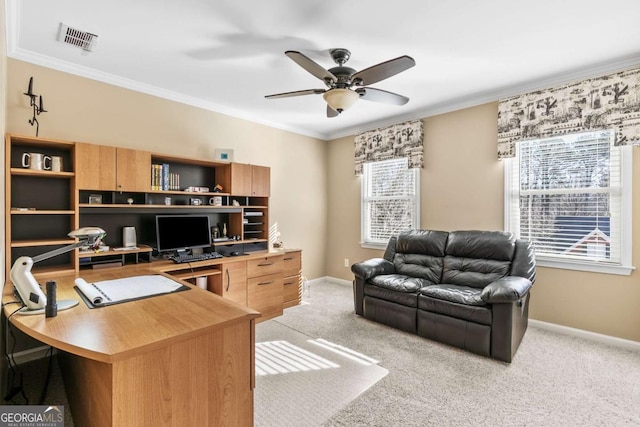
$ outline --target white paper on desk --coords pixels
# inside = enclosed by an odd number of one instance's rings
[[[76,279],[75,282],[78,287],[83,293],[95,306],[104,303],[115,302],[155,295],[169,293],[180,289],[183,285],[171,279],[161,275],[145,275],[143,276],[136,276],[119,279],[96,282],[90,284],[80,278]]]
[[[80,278],[76,278],[74,282],[87,299],[89,299],[94,305],[98,305],[103,303],[103,296],[98,289],[94,287],[96,285],[87,283],[84,279]]]

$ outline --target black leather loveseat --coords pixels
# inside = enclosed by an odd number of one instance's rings
[[[390,240],[383,257],[352,264],[355,312],[365,318],[444,343],[507,362],[511,361],[527,328],[529,291],[535,279],[535,263],[534,250],[528,241],[517,239],[512,233],[497,231],[442,231],[414,230],[405,232]]]

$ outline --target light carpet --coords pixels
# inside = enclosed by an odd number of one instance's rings
[[[606,345],[601,343],[548,331],[530,326],[514,359],[510,364],[483,357],[372,322],[354,314],[351,286],[325,281],[311,285],[309,304],[288,309],[277,321],[312,336],[319,336],[334,342],[347,342],[350,348],[378,360],[390,373],[334,415],[324,426],[534,426],[636,426],[640,426],[640,352]]]
[[[255,427],[281,427],[320,426],[339,410],[386,375],[388,371],[376,364],[377,361],[352,351],[341,343],[335,343],[315,337],[308,336],[280,323],[276,319],[260,323],[256,327],[256,387],[254,391]]]

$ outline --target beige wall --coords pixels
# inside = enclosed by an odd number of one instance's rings
[[[421,227],[447,230],[464,229],[503,229],[503,165],[496,157],[497,125],[497,102],[423,119],[425,132],[425,166],[421,173]],[[608,275],[547,268],[539,268],[537,281],[532,291],[530,318],[632,340],[640,341],[640,310],[636,307],[640,301],[640,273],[635,272],[628,276]],[[329,141],[328,146],[328,230],[327,275],[352,281],[351,269],[343,267],[345,257],[354,262],[382,255],[381,251],[360,248],[360,178],[353,176],[353,136]],[[640,265],[640,216],[634,214],[633,235],[634,265]],[[640,212],[640,197],[635,196],[633,206],[634,212]],[[634,164],[640,164],[640,150],[634,149]],[[640,182],[640,171],[636,168],[633,181]]]
[[[277,222],[285,246],[303,249],[303,274],[311,279],[325,275],[326,189],[326,143],[320,140],[291,133],[99,82],[8,58],[6,132],[35,136],[35,128],[26,123],[31,113],[24,93],[30,76],[34,76],[34,92],[43,95],[45,108],[49,111],[39,116],[41,137],[47,137],[148,150],[154,152],[213,159],[215,148],[233,148],[235,161],[270,166],[271,172],[270,226]]]
[[[423,119],[424,126],[425,164],[421,174],[421,227],[444,230],[467,229],[503,229],[503,167],[496,157],[497,104],[487,104],[482,106]],[[346,137],[330,141],[328,153],[328,182],[329,194],[327,275],[352,280],[350,268],[344,266],[344,259],[354,262],[376,256],[380,256],[382,251],[360,248],[360,178],[354,176],[353,137]]]

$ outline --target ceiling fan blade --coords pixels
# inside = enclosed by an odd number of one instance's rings
[[[265,98],[269,99],[280,98],[300,96],[307,95],[317,94],[321,94],[325,92],[325,90],[323,89],[311,89],[307,90],[304,90],[274,94],[265,96]]]
[[[384,62],[378,64],[355,73],[352,77],[352,82],[355,84],[360,86],[373,84],[390,77],[415,66],[415,60],[406,55]]]
[[[360,98],[369,101],[380,102],[397,105],[402,105],[406,104],[409,100],[409,98],[395,93],[379,89],[372,88],[366,87],[368,88],[359,88],[355,90],[360,96]]]
[[[303,54],[299,52],[295,51],[286,51],[285,54],[295,62],[307,71],[319,79],[328,82],[337,82],[337,77],[332,73],[327,70]]]
[[[328,105],[327,106],[327,117],[329,118],[336,117],[340,114],[338,112],[334,110]]]

